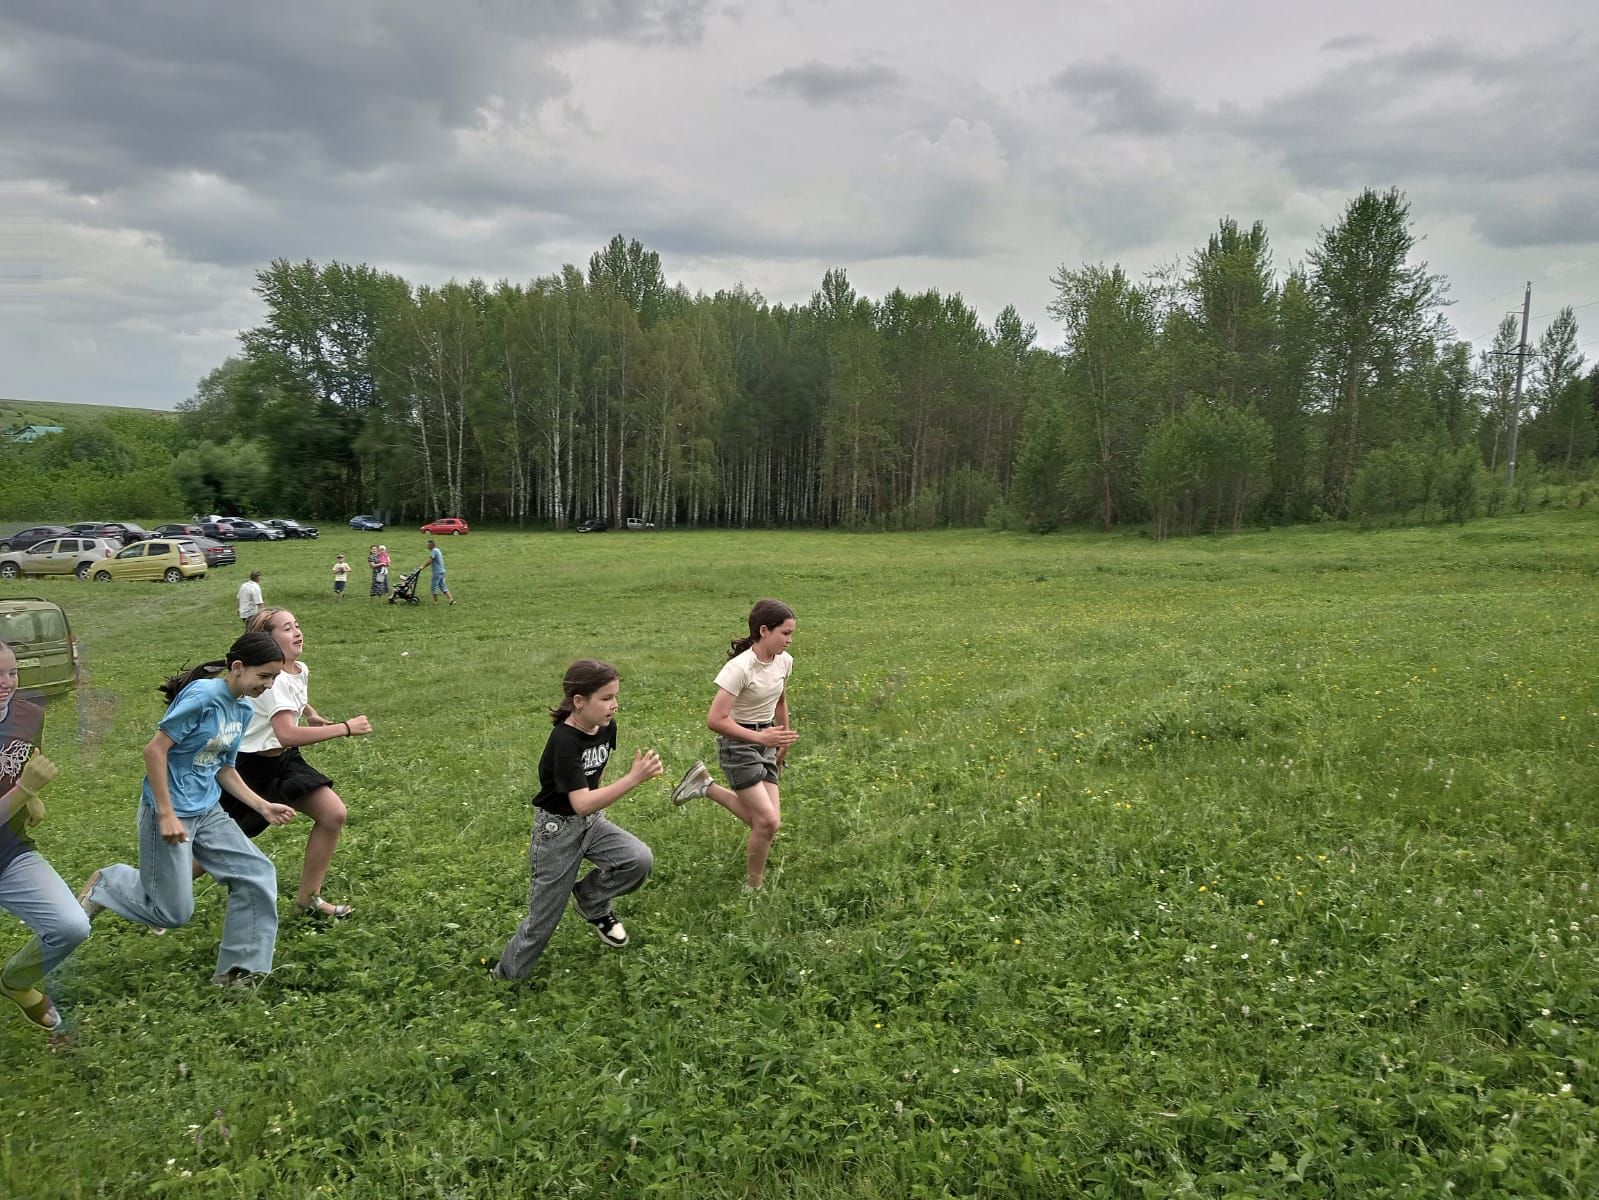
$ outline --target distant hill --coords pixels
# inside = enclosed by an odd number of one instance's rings
[[[0,430],[28,424],[67,426],[87,420],[125,413],[141,413],[175,417],[175,412],[168,410],[85,404],[20,400],[0,398]]]

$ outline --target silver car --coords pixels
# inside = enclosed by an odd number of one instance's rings
[[[34,545],[26,551],[13,551],[0,556],[0,579],[15,579],[21,576],[63,576],[72,575],[81,580],[88,579],[93,566],[102,560],[111,558],[120,548],[120,543],[110,539],[72,536],[47,539]]]

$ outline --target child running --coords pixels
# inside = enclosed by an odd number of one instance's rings
[[[762,599],[755,604],[748,617],[749,636],[732,640],[727,662],[716,677],[717,692],[708,712],[707,727],[716,733],[717,757],[730,787],[717,785],[702,761],[694,763],[671,795],[675,805],[706,795],[730,811],[751,830],[746,849],[746,889],[761,888],[771,845],[780,824],[779,774],[789,748],[799,737],[791,728],[785,686],[794,662],[787,651],[797,623],[791,608],[776,599]]]
[[[44,809],[37,793],[56,776],[56,766],[40,752],[44,706],[18,693],[19,674],[16,656],[8,644],[0,640],[0,907],[22,920],[35,936],[0,968],[0,994],[15,1003],[30,1022],[47,1031],[58,1030],[63,1020],[51,999],[38,986],[89,934],[89,924],[67,885],[37,850],[26,829],[43,821]]]
[[[307,842],[295,904],[296,911],[305,916],[343,920],[355,911],[349,904],[329,904],[319,895],[347,817],[347,809],[328,778],[304,760],[299,747],[342,737],[371,734],[373,726],[364,714],[338,722],[324,717],[308,702],[308,665],[301,659],[305,639],[292,611],[269,607],[257,615],[251,629],[271,636],[283,656],[283,667],[270,688],[250,700],[251,714],[239,750],[236,769],[249,789],[272,802],[288,806],[311,817],[314,823]],[[249,839],[255,839],[269,824],[255,808],[231,796],[223,796],[221,804]]]
[[[630,770],[615,783],[600,788],[600,778],[617,743],[618,673],[609,663],[581,659],[569,667],[563,680],[564,702],[550,713],[554,725],[540,761],[536,814],[529,853],[532,878],[529,910],[490,973],[498,980],[520,980],[529,974],[561,919],[569,895],[604,944],[618,949],[627,945],[629,936],[612,909],[612,901],[641,887],[654,866],[649,846],[608,820],[601,811],[664,769],[655,750],[638,750]],[[595,863],[594,869],[573,886],[583,858]]]
[[[169,678],[159,689],[170,704],[144,753],[146,771],[138,817],[139,867],[118,864],[94,871],[78,896],[85,915],[91,919],[106,907],[130,920],[155,928],[184,926],[194,914],[193,867],[196,863],[228,888],[228,902],[213,982],[223,986],[247,986],[270,972],[278,924],[275,869],[220,806],[223,789],[275,825],[292,820],[295,809],[263,799],[243,782],[235,765],[238,748],[252,714],[249,699],[268,691],[282,668],[283,652],[269,634],[248,631],[232,644],[225,656]]]

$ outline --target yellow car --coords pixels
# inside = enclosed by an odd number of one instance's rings
[[[96,582],[111,582],[115,580],[162,580],[173,583],[192,578],[204,578],[207,572],[204,556],[198,546],[190,541],[156,539],[136,542],[123,548],[113,557],[96,566],[91,577]]]

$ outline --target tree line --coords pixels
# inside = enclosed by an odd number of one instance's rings
[[[1187,259],[1137,280],[1115,265],[1063,266],[1052,278],[1061,346],[1047,350],[1011,305],[988,326],[959,295],[895,290],[877,301],[858,294],[841,268],[828,271],[806,304],[772,304],[743,287],[700,295],[667,283],[658,254],[618,236],[578,267],[523,283],[470,281],[423,287],[365,265],[275,261],[256,276],[267,315],[182,406],[169,476],[186,509],[276,510],[327,518],[375,508],[402,518],[450,515],[521,525],[641,516],[659,525],[812,526],[879,529],[985,524],[1045,530],[1069,523],[1149,522],[1158,536],[1241,528],[1242,524],[1434,511],[1460,520],[1476,511],[1507,453],[1518,329],[1512,317],[1477,357],[1446,321],[1447,282],[1416,257],[1417,240],[1402,193],[1367,190],[1353,199],[1300,262],[1278,271],[1265,227],[1226,220]],[[1564,309],[1539,337],[1523,402],[1520,459],[1572,473],[1590,470],[1599,447],[1599,370],[1584,377],[1573,310]]]

